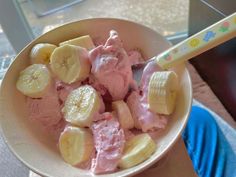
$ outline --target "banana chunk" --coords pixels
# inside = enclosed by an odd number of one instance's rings
[[[88,35],[84,35],[86,36],[83,36],[76,38],[66,41],[63,42],[58,45],[60,46],[65,45],[67,44],[79,46],[88,49],[86,50],[90,50],[94,48],[95,48],[95,46],[90,36]]]
[[[132,167],[139,164],[144,161],[146,160],[155,152],[156,148],[156,144],[152,139],[147,133],[143,133],[135,136],[128,140],[125,144],[124,152],[118,164],[120,168],[124,169]]]
[[[89,160],[93,152],[94,148],[93,138],[92,133],[89,129],[81,128],[70,126],[69,126],[65,128],[65,129],[61,134],[59,140],[59,149],[62,156],[64,160],[68,163],[72,165],[76,165],[86,161]]]
[[[100,98],[98,94],[94,88],[88,85],[86,85],[78,88],[72,91],[68,96],[65,102],[65,105],[62,111],[67,122],[72,123],[70,124],[76,125],[80,127],[89,127],[92,123],[94,116],[99,110],[101,102]]]
[[[178,86],[178,79],[176,74],[172,71],[164,71],[160,72],[154,72],[151,77],[149,82],[148,91],[148,101],[149,109],[154,112],[157,113],[161,114],[170,115],[174,110],[176,102],[176,98]]]
[[[131,113],[128,106],[127,105],[123,100],[119,100],[119,101],[112,102],[112,108],[116,113],[118,117],[119,122],[122,128],[125,129],[130,129],[134,128],[134,121],[132,117]]]
[[[53,52],[50,59],[50,65],[53,72],[59,79],[66,83],[70,84],[76,81],[81,81],[85,79],[89,75],[91,66],[88,59],[88,53],[86,49],[77,46],[69,45],[63,45],[63,46],[56,48]]]
[[[38,43],[40,44],[36,44],[31,50],[30,54],[30,58],[31,64],[49,64],[50,60],[50,57],[52,53],[57,46],[52,44],[46,43]]]
[[[17,89],[25,95],[30,97],[33,98],[39,98],[43,96],[47,91],[51,83],[51,77],[50,73],[48,69],[45,65],[41,64],[35,64],[31,65],[22,71],[21,72],[16,84]]]

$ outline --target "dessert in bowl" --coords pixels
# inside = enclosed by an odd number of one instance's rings
[[[187,121],[191,106],[192,96],[191,81],[187,70],[183,64],[170,69],[176,73],[178,80],[178,88],[176,92],[175,108],[158,113],[154,107],[145,108],[136,104],[145,100],[153,100],[148,92],[151,80],[155,80],[154,76],[143,79],[139,87],[132,78],[131,64],[137,62],[141,58],[146,60],[169,48],[170,44],[161,35],[146,27],[129,21],[114,19],[88,19],[64,25],[41,36],[24,48],[17,56],[4,77],[1,88],[2,111],[1,124],[6,142],[15,155],[32,170],[44,176],[92,176],[101,174],[105,176],[123,176],[134,175],[149,167],[162,157],[171,147],[179,137]],[[59,115],[41,123],[48,127],[44,129],[31,119],[40,117],[41,111],[29,115],[32,105],[46,97],[52,96],[56,92],[50,92],[51,86],[42,86],[46,89],[33,94],[28,92],[23,92],[18,83],[20,76],[25,69],[36,66],[42,65],[40,72],[44,73],[44,80],[47,76],[46,72],[51,73],[57,92],[65,88],[68,92],[61,101],[58,106],[60,113],[54,111],[53,115]],[[122,158],[125,154],[127,142],[132,142],[134,138],[147,140],[142,142],[155,142],[147,145],[153,147],[148,157],[135,164],[122,163]],[[65,54],[65,49],[75,51],[81,54],[80,58],[88,58],[88,63],[84,62],[80,63],[83,73],[74,72],[68,77],[64,77],[63,69],[58,69],[56,64],[60,55]],[[81,96],[85,89],[89,92],[84,98],[94,98],[93,105],[100,105],[92,107],[93,116],[89,116],[89,121],[83,121],[71,118],[70,109],[70,104],[76,101],[80,102],[84,100]],[[120,148],[115,149],[118,156],[109,161],[111,165],[107,168],[103,169],[99,163],[101,156],[99,142],[110,136],[119,135],[119,138],[115,138],[106,142],[115,141]],[[68,158],[63,149],[68,146],[67,137],[75,133],[81,135],[85,139],[83,152],[90,153],[91,160],[83,155],[78,158]],[[50,43],[52,50],[48,64],[41,63],[32,65],[36,59],[32,57],[32,50],[37,44]],[[128,109],[132,118],[136,117],[142,125],[135,125],[135,120],[122,121],[119,112],[123,104]],[[103,70],[108,70],[115,66],[119,65],[119,61],[123,61],[122,67],[126,74],[122,76],[123,80],[116,73],[120,73],[114,69],[112,74],[104,76]],[[90,35],[92,43],[80,44],[73,44],[73,38]],[[156,120],[151,124],[140,119],[147,111],[152,120]],[[53,110],[47,99],[42,105],[40,110]],[[141,129],[138,131],[126,131],[126,129]],[[80,159],[86,159],[87,164],[81,163]],[[98,63],[105,60],[106,66]],[[78,131],[87,131],[83,135]],[[78,49],[77,45],[85,45]],[[126,62],[129,58],[133,62]],[[79,99],[72,100],[79,95]],[[116,55],[115,59],[110,54]],[[126,120],[130,117],[127,113]],[[119,88],[121,81],[123,86]],[[88,143],[84,147],[85,142],[93,142]],[[53,103],[54,108],[57,103]],[[109,126],[113,128],[111,132]],[[106,138],[101,138],[102,134]],[[93,149],[89,150],[91,145]],[[163,114],[165,115],[162,122]]]

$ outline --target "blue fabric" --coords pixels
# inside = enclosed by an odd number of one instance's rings
[[[195,170],[199,177],[236,177],[236,155],[228,141],[217,124],[212,114],[211,114],[205,109],[197,106],[193,106],[190,115],[189,120],[184,131],[182,135],[189,155],[192,161]]]

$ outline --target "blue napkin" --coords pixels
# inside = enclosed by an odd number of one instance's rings
[[[189,155],[192,161],[195,170],[199,177],[236,177],[236,131],[220,117],[215,113],[200,103],[196,101],[194,101],[187,125],[182,135]]]

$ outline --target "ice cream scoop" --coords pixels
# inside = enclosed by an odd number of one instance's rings
[[[148,109],[148,104],[146,100],[145,101],[145,96],[141,97],[136,91],[133,91],[127,99],[127,104],[131,112],[132,116],[134,120],[135,128],[140,129],[144,132],[157,130],[158,129],[163,129],[166,127],[168,120],[165,116],[153,113],[153,112]]]
[[[106,42],[105,45],[101,45],[97,47],[90,52],[90,61],[92,66],[91,73],[93,74],[94,82],[89,84],[96,85],[95,88],[104,88],[105,92],[108,91],[111,96],[113,101],[119,100],[123,100],[128,91],[130,87],[133,87],[134,83],[132,72],[131,65],[128,54],[123,47],[123,43],[119,37],[117,31],[110,31],[110,36]]]
[[[107,112],[102,114],[103,118],[104,119],[94,123],[93,122],[92,129],[96,151],[96,155],[95,157],[92,161],[91,170],[96,174],[111,172],[115,170],[120,159],[121,158],[125,143],[125,137],[123,129],[121,128],[120,127],[119,123],[116,117],[113,116],[113,114]]]

